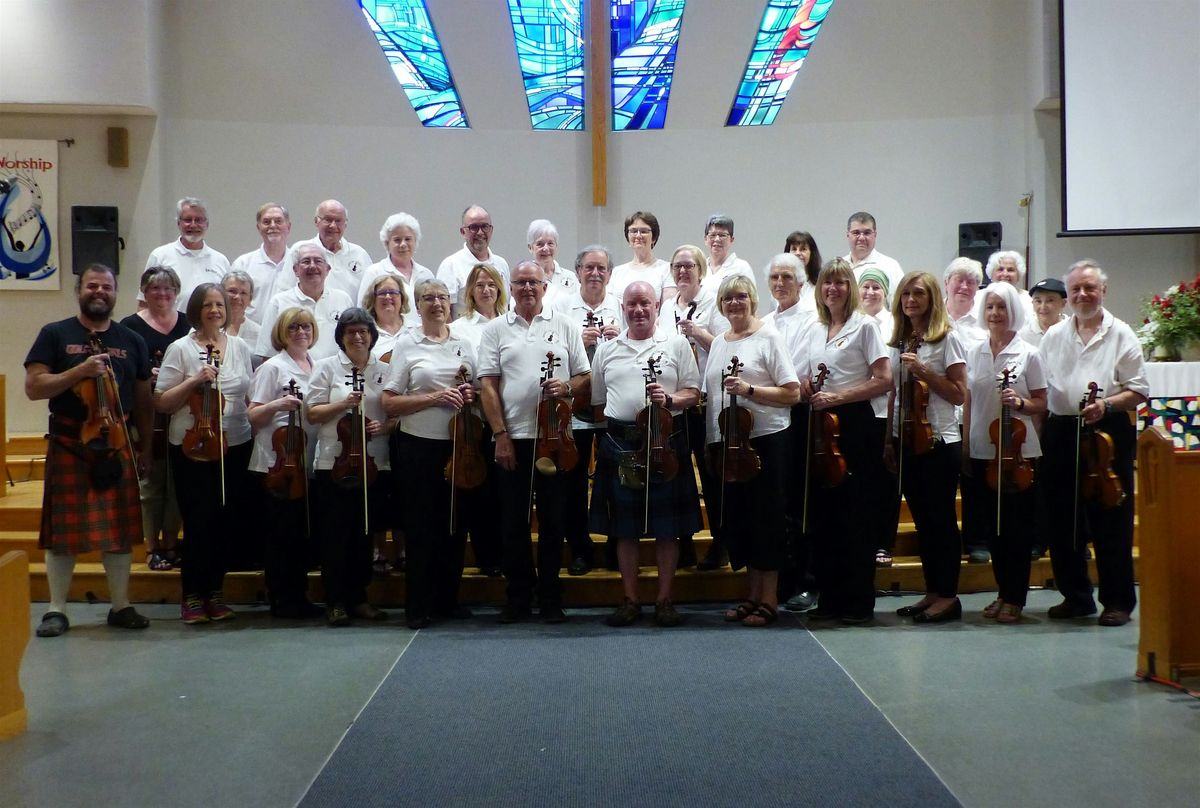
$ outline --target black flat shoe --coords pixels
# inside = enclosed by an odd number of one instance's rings
[[[961,601],[956,598],[952,605],[937,612],[932,612],[927,609],[913,616],[913,622],[922,624],[931,623],[939,623],[960,620],[962,616],[962,608]]]
[[[918,603],[896,609],[896,615],[902,617],[913,617],[926,611],[932,605],[928,602],[918,602]]]

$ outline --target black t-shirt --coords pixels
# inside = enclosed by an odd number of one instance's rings
[[[97,333],[107,352],[117,381],[123,413],[131,415],[135,400],[135,380],[149,380],[150,366],[145,341],[135,332],[116,322],[110,322],[109,329]],[[25,364],[38,363],[48,366],[52,373],[61,373],[77,365],[90,356],[89,339],[91,332],[75,316],[67,319],[43,326],[25,360]],[[49,400],[50,413],[78,420],[86,420],[87,412],[82,401],[73,390],[67,390]]]
[[[170,344],[182,337],[187,335],[191,330],[186,318],[183,314],[177,312],[177,319],[173,328],[166,335],[160,332],[144,319],[135,313],[128,316],[121,320],[120,324],[127,327],[142,337],[146,344],[149,360],[152,366],[159,366],[166,351]]]

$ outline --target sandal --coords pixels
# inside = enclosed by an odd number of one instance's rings
[[[778,617],[776,608],[764,603],[760,603],[753,611],[742,620],[742,625],[750,627],[765,627],[775,623]]]
[[[876,553],[875,562],[877,567],[892,567],[894,559],[890,551],[883,549],[879,549]]]
[[[982,616],[985,618],[996,618],[1005,605],[1004,600],[997,598],[991,602],[988,606],[983,609]]]
[[[745,601],[734,608],[725,611],[723,617],[726,622],[741,622],[756,611],[759,605],[752,601]]]
[[[996,617],[996,623],[1007,624],[1014,624],[1020,621],[1023,608],[1022,606],[1010,603],[1003,603]]]
[[[157,553],[152,553],[147,560],[147,565],[150,570],[155,571],[168,571],[173,569],[173,564],[163,556]]]

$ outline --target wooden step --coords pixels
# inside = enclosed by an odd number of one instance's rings
[[[28,455],[45,456],[47,444],[45,433],[14,433],[8,435],[6,443],[6,454],[11,455]]]
[[[45,557],[45,551],[38,546],[38,531],[6,531],[0,531],[0,555],[11,550],[21,551],[26,553],[31,563],[44,563]],[[132,555],[134,563],[146,563],[147,553],[144,544],[138,544],[132,548]],[[81,554],[76,557],[77,563],[100,563],[102,554],[98,551]]]
[[[8,475],[6,480],[15,483],[45,480],[45,455],[19,455],[9,454],[6,459],[6,463]]]

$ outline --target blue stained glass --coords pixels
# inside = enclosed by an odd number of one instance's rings
[[[611,0],[611,29],[613,129],[619,131],[634,129],[659,129],[664,127],[685,0]]]
[[[771,125],[786,97],[804,60],[808,55],[834,0],[769,0],[726,124],[730,126]]]
[[[583,130],[584,57],[581,10],[582,0],[508,0],[520,68],[528,102],[533,130]]]
[[[425,127],[470,128],[444,54],[428,13],[424,0],[358,0],[363,13],[395,75],[422,123]]]

